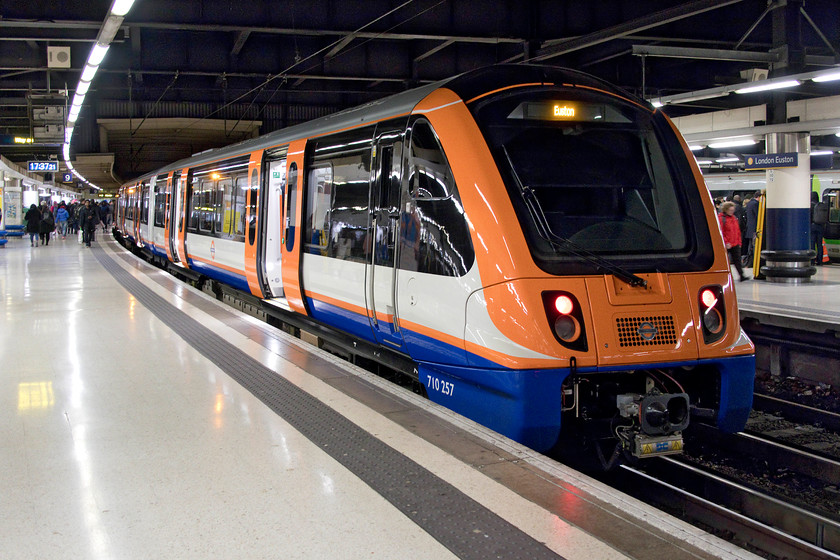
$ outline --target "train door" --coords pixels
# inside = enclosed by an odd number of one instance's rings
[[[282,279],[282,242],[284,225],[283,214],[283,205],[287,176],[287,162],[286,157],[288,146],[267,151],[264,169],[266,170],[263,187],[266,194],[262,201],[262,215],[266,217],[262,225],[261,248],[259,262],[260,277],[265,291],[269,297],[280,297],[284,295]]]
[[[186,193],[187,183],[185,174],[176,171],[173,175],[173,202],[171,206],[171,212],[170,219],[171,225],[170,229],[169,244],[173,262],[185,266],[185,215]]]
[[[371,187],[371,231],[373,238],[373,246],[366,276],[368,313],[373,329],[378,341],[400,349],[403,343],[396,306],[396,269],[399,228],[401,181],[402,141],[404,129],[387,129],[383,131],[378,130],[374,145]]]
[[[301,283],[301,232],[303,202],[302,181],[306,140],[293,141],[289,146],[287,154],[287,176],[283,207],[283,232],[281,240],[282,264],[282,278],[284,294],[291,309],[298,313],[307,314],[307,310],[304,304]]]
[[[170,172],[167,176],[165,183],[165,197],[164,220],[164,244],[168,260],[174,261],[174,251],[171,234],[174,229],[173,214],[172,210],[174,198],[173,187],[173,173]]]

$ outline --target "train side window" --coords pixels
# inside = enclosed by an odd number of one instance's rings
[[[306,251],[343,260],[366,262],[369,250],[368,241],[371,162],[371,152],[374,128],[367,128],[336,134],[315,140],[307,151],[310,158],[309,173],[307,177],[307,194]]]
[[[411,139],[407,157],[408,183],[412,211],[402,222],[401,239],[407,250],[400,251],[400,268],[426,273],[445,276],[462,276],[473,266],[475,256],[466,216],[459,198],[453,174],[440,144],[430,124],[421,118],[411,126]]]
[[[148,224],[149,203],[150,195],[150,188],[148,183],[143,185],[141,192],[141,211],[140,220],[142,224]]]
[[[155,184],[156,189],[154,203],[154,227],[164,227],[165,223],[166,184],[167,180],[166,174],[157,176]]]
[[[232,203],[231,199],[233,182],[231,178],[225,178],[218,181],[216,192],[215,217],[215,232],[225,237],[229,237],[231,228]]]
[[[294,230],[293,225],[296,219],[296,204],[298,185],[298,168],[296,162],[292,162],[289,167],[287,183],[287,192],[285,218],[285,232],[284,234],[286,246],[286,251],[292,251],[294,247]]]
[[[234,199],[232,204],[233,210],[233,215],[231,227],[235,229],[232,233],[235,238],[240,241],[244,241],[245,228],[246,224],[246,211],[245,213],[247,190],[247,176],[242,175],[235,177],[235,183],[233,189],[233,193]]]

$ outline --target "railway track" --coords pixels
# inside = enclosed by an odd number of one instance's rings
[[[826,559],[840,559],[840,523],[760,491],[679,459],[663,458],[644,465],[644,470],[624,465],[611,476],[613,484],[621,490],[699,526],[767,558]]]
[[[744,432],[728,435],[707,426],[694,423],[686,440],[687,453],[681,456],[642,461],[633,466],[623,466],[616,472],[605,476],[605,480],[618,489],[768,558],[840,558],[840,415],[763,395],[755,395],[755,411]]]

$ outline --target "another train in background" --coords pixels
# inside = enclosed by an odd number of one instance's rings
[[[580,441],[609,465],[622,456],[639,458],[680,452],[690,420],[711,423],[728,433],[742,429],[751,409],[755,350],[741,329],[727,255],[699,167],[673,124],[661,111],[600,80],[575,71],[543,66],[499,65],[470,72],[333,115],[179,161],[122,186],[114,233],[129,247],[180,276],[221,293],[235,292],[288,332],[312,332],[331,350],[375,361],[417,382],[432,400],[539,451],[565,444],[581,454]]]

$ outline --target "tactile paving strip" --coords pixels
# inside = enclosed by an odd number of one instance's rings
[[[102,248],[94,247],[93,253],[106,270],[142,304],[194,348],[239,383],[316,445],[372,488],[449,550],[462,559],[563,559],[547,547],[483,506],[450,484],[373,436],[314,397],[294,385],[167,302],[121,267]]]

